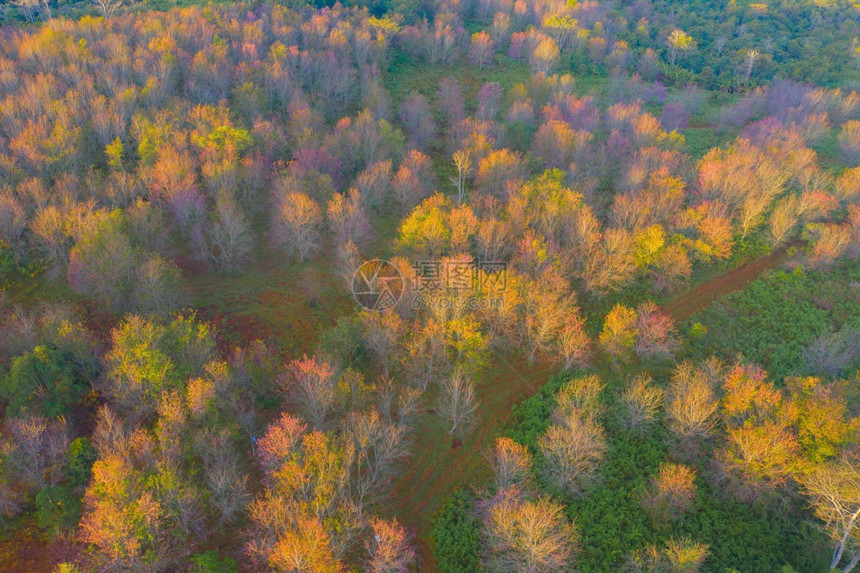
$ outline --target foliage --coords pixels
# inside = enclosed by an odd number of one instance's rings
[[[74,487],[85,487],[89,482],[92,471],[92,467],[97,459],[97,453],[95,449],[88,438],[84,437],[75,438],[69,445],[67,456],[67,463],[65,473],[69,486]]]
[[[189,570],[189,573],[238,573],[238,569],[235,562],[232,558],[226,557],[222,559],[216,551],[212,550],[190,556],[190,561],[192,566]]]
[[[462,573],[480,571],[479,546],[480,526],[473,507],[474,497],[464,490],[458,490],[442,505],[430,532],[435,563],[439,571],[453,573],[458,572]]]
[[[63,486],[47,486],[39,491],[35,498],[37,523],[41,529],[57,533],[73,529],[77,526],[81,513],[81,499],[68,488]]]
[[[69,408],[79,401],[87,389],[87,384],[76,367],[69,354],[50,346],[37,346],[32,351],[13,360],[10,370],[3,379],[2,388],[2,395],[8,402],[6,414],[10,417],[33,413],[49,417],[64,415],[69,412]]]
[[[849,285],[860,276],[860,268],[855,263],[829,271],[807,271],[800,267],[790,272],[778,271],[757,280],[739,292],[730,294],[689,320],[691,325],[699,324],[708,330],[703,335],[687,339],[687,350],[694,355],[702,356],[714,353],[726,359],[733,359],[739,354],[760,365],[779,381],[787,376],[805,371],[804,349],[822,335],[856,323],[860,318],[857,293]]]

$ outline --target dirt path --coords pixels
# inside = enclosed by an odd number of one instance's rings
[[[438,416],[431,410],[425,413],[418,422],[418,437],[411,456],[404,466],[405,473],[395,482],[391,497],[392,505],[387,509],[403,523],[408,524],[419,546],[421,571],[435,571],[427,538],[432,520],[446,496],[459,487],[472,483],[480,483],[482,477],[488,477],[488,470],[484,457],[496,436],[501,433],[510,420],[514,406],[535,393],[548,379],[555,368],[548,364],[529,365],[520,358],[514,361],[500,353],[492,357],[497,365],[488,380],[477,389],[479,404],[478,429],[472,432],[459,443],[455,443],[440,424]]]
[[[706,308],[718,299],[727,294],[741,289],[760,276],[763,272],[780,266],[788,257],[789,247],[784,247],[774,251],[769,255],[742,265],[705,283],[700,284],[677,296],[662,308],[677,322],[685,320],[694,314]]]
[[[450,437],[438,428],[421,428],[413,454],[404,467],[405,472],[395,483],[391,511],[403,523],[408,524],[415,535],[419,550],[421,573],[436,571],[428,540],[429,528],[444,498],[459,487],[472,483],[480,483],[480,478],[490,476],[484,455],[510,420],[514,406],[537,392],[556,369],[548,365],[530,366],[498,354],[498,360],[505,365],[478,391],[481,415],[477,429],[458,447],[452,449]],[[774,251],[769,255],[742,265],[705,283],[700,284],[681,294],[664,306],[664,310],[677,322],[685,320],[726,294],[741,289],[767,270],[779,267],[788,257],[788,247]]]

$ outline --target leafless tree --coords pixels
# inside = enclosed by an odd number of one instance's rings
[[[462,204],[465,195],[467,178],[471,170],[473,163],[469,151],[461,150],[454,153],[453,158],[454,166],[457,170],[457,174],[456,178],[452,178],[452,182],[456,186],[458,194],[458,204]]]
[[[95,5],[105,18],[108,18],[114,15],[124,4],[124,0],[92,0]]]
[[[215,207],[214,220],[206,229],[209,245],[208,254],[211,259],[220,270],[235,270],[250,252],[253,245],[250,225],[240,206],[228,194],[222,194],[218,199]]]
[[[327,363],[306,356],[302,359],[292,361],[287,367],[287,372],[281,376],[279,383],[286,397],[297,405],[310,424],[317,429],[323,428],[334,405],[336,385],[337,381],[331,366]]]
[[[322,212],[319,206],[305,194],[294,192],[286,194],[281,201],[272,221],[272,238],[275,244],[298,257],[302,261],[306,260],[321,247],[321,238]]]
[[[495,573],[509,572],[526,573],[570,571],[573,567],[577,540],[576,530],[566,519],[562,506],[548,498],[540,498],[528,502],[516,488],[510,488],[497,495],[487,513],[483,532],[487,547],[485,562],[488,571]]]
[[[395,468],[394,463],[408,453],[405,441],[405,430],[402,426],[390,422],[381,417],[376,410],[350,413],[346,421],[346,437],[352,441],[354,453],[350,487],[353,502],[359,510],[381,499],[386,493]]]
[[[750,78],[756,62],[759,58],[761,54],[757,49],[747,49],[744,53],[744,81],[748,81]]]
[[[515,485],[522,488],[530,482],[531,474],[532,457],[527,448],[508,438],[497,438],[493,451],[490,454],[490,461],[493,469],[494,483],[497,490],[503,490]]]
[[[475,393],[474,382],[466,376],[460,368],[456,368],[451,376],[444,378],[440,383],[440,395],[438,407],[438,411],[443,418],[449,422],[451,426],[449,431],[451,435],[464,432],[466,428],[475,422],[478,403]]]
[[[26,418],[16,418],[6,423],[6,429],[9,439],[2,447],[6,463],[15,476],[30,487],[41,488],[47,485],[55,485],[62,475],[62,465],[68,446],[68,437],[65,419],[50,420],[35,416]]]
[[[706,438],[710,435],[716,424],[715,415],[718,405],[718,400],[712,385],[703,372],[697,369],[689,362],[685,362],[677,366],[672,378],[668,390],[666,410],[670,428],[683,445],[690,446],[693,441]]]
[[[663,389],[653,383],[651,376],[646,374],[640,374],[632,379],[622,394],[621,398],[625,408],[622,424],[630,431],[638,430],[653,422],[661,406],[664,395]]]
[[[248,487],[248,475],[242,471],[242,462],[241,458],[230,442],[228,434],[224,433],[219,434],[206,433],[198,441],[204,468],[204,478],[209,491],[209,503],[216,509],[219,521],[226,524],[234,522],[252,500]]]
[[[822,523],[822,528],[834,542],[830,568],[832,570],[842,566],[845,572],[852,571],[860,561],[860,472],[858,472],[855,456],[842,455],[842,457],[820,464],[802,478],[803,487],[810,499],[813,510]]]
[[[603,431],[597,422],[574,412],[561,424],[553,424],[537,442],[544,458],[543,472],[549,483],[560,490],[566,491],[573,495],[579,495],[593,478],[598,465],[606,450],[607,446]]]
[[[357,188],[350,188],[346,195],[336,192],[328,203],[326,211],[330,229],[334,232],[339,245],[350,243],[361,245],[365,245],[371,235],[371,227],[363,207],[362,193]]]

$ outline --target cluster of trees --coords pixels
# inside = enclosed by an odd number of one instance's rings
[[[590,2],[481,0],[468,2],[338,4],[324,9],[267,3],[122,14],[115,1],[101,4],[105,18],[55,19],[36,27],[3,28],[0,47],[0,280],[38,265],[96,312],[60,306],[0,306],[0,396],[5,404],[0,461],[0,512],[5,519],[33,510],[45,531],[78,533],[82,565],[111,570],[174,570],[188,565],[232,568],[216,554],[197,553],[227,524],[248,533],[241,555],[275,570],[407,570],[416,557],[403,524],[373,515],[409,447],[413,416],[432,407],[452,436],[461,437],[479,421],[478,389],[493,352],[516,353],[566,369],[606,368],[554,387],[527,440],[501,439],[491,455],[495,483],[459,523],[470,524],[476,555],[455,557],[496,570],[565,570],[625,562],[640,570],[730,563],[735,555],[692,525],[697,512],[716,512],[721,488],[739,503],[802,490],[838,542],[833,564],[852,566],[854,522],[826,506],[851,507],[854,412],[847,385],[818,378],[792,379],[799,361],[819,366],[812,376],[848,376],[858,356],[854,318],[827,333],[823,309],[809,301],[785,355],[755,341],[756,326],[738,319],[733,330],[705,316],[684,347],[672,322],[650,299],[677,290],[697,269],[741,258],[752,243],[774,250],[805,243],[804,263],[822,269],[860,255],[860,99],[855,92],[782,81],[750,91],[724,107],[692,82],[736,88],[792,69],[786,55],[815,47],[774,39],[770,48],[749,43],[751,31],[775,26],[754,7],[731,7],[729,41],[702,30],[696,1],[672,17],[663,1],[618,7]],[[176,312],[192,302],[185,284],[193,272],[240,272],[257,257],[285,256],[298,264],[331,264],[347,286],[360,262],[378,254],[379,238],[406,282],[405,294],[392,309],[343,317],[311,357],[286,356],[260,342],[227,353],[206,321]],[[592,495],[606,508],[608,470],[640,442],[650,448],[641,487],[625,503],[660,534],[597,557],[594,519],[581,504]],[[508,83],[444,79],[419,91],[389,90],[402,65],[520,69]],[[857,23],[824,7],[794,34],[819,40],[825,28],[839,50]],[[663,371],[678,351],[734,360],[738,350],[766,364],[780,388],[751,366],[683,363],[668,377]],[[697,158],[683,136],[692,122],[715,128],[726,143]],[[599,95],[583,95],[570,71],[612,75]],[[15,10],[47,20],[51,4],[21,2]],[[846,68],[835,56],[820,68],[822,75]],[[466,269],[467,280],[456,287],[443,282]],[[832,315],[857,302],[844,293]],[[771,293],[767,308],[786,307]]]
[[[3,429],[0,504],[4,521],[34,508],[40,526],[50,535],[75,536],[83,544],[79,564],[109,570],[174,570],[196,560],[219,559],[195,551],[226,525],[248,533],[245,554],[256,563],[278,570],[340,569],[358,561],[372,571],[405,571],[415,560],[406,530],[397,521],[373,517],[372,508],[386,496],[396,462],[408,454],[409,425],[417,405],[418,393],[384,378],[371,385],[354,369],[307,357],[281,365],[273,352],[260,342],[225,355],[215,348],[215,334],[206,323],[181,314],[164,321],[129,315],[114,329],[103,353],[85,326],[74,322],[69,310],[49,309],[36,316],[17,311],[16,321],[2,328],[4,357],[35,344],[32,350],[18,355],[1,381],[7,408]],[[302,418],[284,412],[266,426],[263,408],[274,394]],[[262,488],[255,486],[257,474],[263,475]]]
[[[821,555],[811,548],[829,538],[833,550],[827,559],[832,569],[852,571],[860,559],[857,548],[856,443],[858,422],[856,380],[828,380],[816,377],[791,378],[778,388],[758,366],[740,363],[732,366],[713,358],[698,364],[686,361],[677,364],[666,382],[656,381],[645,371],[620,383],[606,384],[600,375],[569,375],[550,384],[554,389],[524,404],[518,421],[509,437],[499,438],[489,456],[494,478],[477,499],[461,498],[445,507],[434,535],[443,558],[449,550],[478,559],[487,571],[513,571],[623,568],[632,571],[675,570],[692,571],[742,567],[753,554],[759,562],[812,568],[825,566],[820,560],[802,565],[790,557],[795,551]],[[765,536],[749,539],[755,546],[745,548],[734,534],[718,539],[710,519],[726,519],[719,527],[731,527],[730,519],[752,519],[751,531],[785,517],[784,512],[811,521],[810,508],[822,533],[799,539],[785,539],[782,549]],[[608,520],[623,518],[634,531],[626,546],[611,538],[612,532],[585,528],[610,523],[595,513],[609,512]],[[745,518],[737,508],[750,504],[758,509]],[[633,480],[623,493],[617,491],[618,479]],[[617,456],[634,456],[625,462]],[[448,517],[461,514],[456,523]]]
[[[256,220],[268,222],[271,244],[304,261],[332,246],[346,273],[371,243],[375,215],[405,216],[399,242],[402,253],[415,257],[470,256],[508,260],[519,274],[536,279],[548,269],[597,296],[622,289],[638,278],[647,277],[658,291],[670,290],[691,274],[695,263],[728,259],[734,245],[762,232],[775,247],[803,234],[810,241],[810,262],[820,264],[857,253],[856,167],[836,176],[821,168],[812,146],[835,127],[847,166],[856,164],[858,102],[856,94],[783,82],[754,91],[714,119],[722,126],[747,126],[733,144],[709,152],[697,165],[685,151],[682,131],[690,115],[702,112],[702,91],[691,86],[668,100],[664,86],[639,76],[613,78],[605,106],[577,93],[571,75],[551,75],[555,61],[613,28],[601,20],[606,10],[588,2],[566,7],[536,3],[497,11],[491,29],[462,40],[462,7],[440,6],[431,25],[408,25],[338,6],[302,19],[285,7],[262,5],[249,13],[225,7],[222,20],[212,21],[195,9],[98,20],[53,21],[34,31],[18,31],[4,38],[0,156],[0,239],[17,264],[37,259],[67,279],[72,288],[116,313],[165,314],[184,305],[177,256],[187,256],[220,271],[238,271],[257,249]],[[480,88],[474,108],[457,81],[444,79],[434,94],[410,93],[395,107],[383,85],[383,71],[398,50],[435,64],[462,50],[482,67],[508,43],[530,61],[535,75],[506,91],[491,81]],[[441,146],[456,171],[457,203],[432,193],[445,189],[435,175]],[[675,33],[680,57],[689,42]],[[487,4],[478,13],[504,7]],[[659,116],[645,109],[662,106]]]

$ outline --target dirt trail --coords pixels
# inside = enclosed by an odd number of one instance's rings
[[[404,468],[405,472],[394,484],[389,511],[410,527],[419,545],[421,571],[435,571],[427,538],[431,522],[442,502],[451,491],[470,483],[480,483],[480,478],[487,475],[487,467],[484,458],[485,453],[510,420],[514,406],[535,393],[547,380],[555,369],[549,364],[529,365],[522,360],[512,362],[505,356],[498,354],[493,357],[502,365],[494,375],[477,389],[479,403],[478,428],[456,445],[443,429],[435,427],[419,436],[412,453]],[[431,411],[425,414],[425,419],[436,419],[436,414]]]
[[[555,370],[547,365],[529,368],[523,364],[507,364],[508,370],[498,373],[478,391],[482,415],[477,428],[459,448],[450,448],[450,438],[440,433],[430,432],[420,435],[411,457],[404,468],[405,472],[395,484],[392,500],[397,500],[391,511],[416,534],[420,557],[420,572],[432,572],[436,570],[428,540],[429,528],[433,519],[446,495],[466,484],[479,482],[474,478],[490,475],[483,455],[510,420],[514,406],[537,392]],[[779,267],[788,257],[788,248],[781,248],[766,256],[742,265],[705,283],[700,284],[681,294],[662,307],[677,322],[685,320],[726,294],[743,288],[767,270]]]
[[[715,301],[725,295],[741,289],[759,277],[763,272],[780,266],[789,256],[789,247],[784,247],[774,251],[769,255],[744,264],[707,282],[698,285],[676,297],[662,308],[677,322],[685,320],[694,314],[706,308]]]

